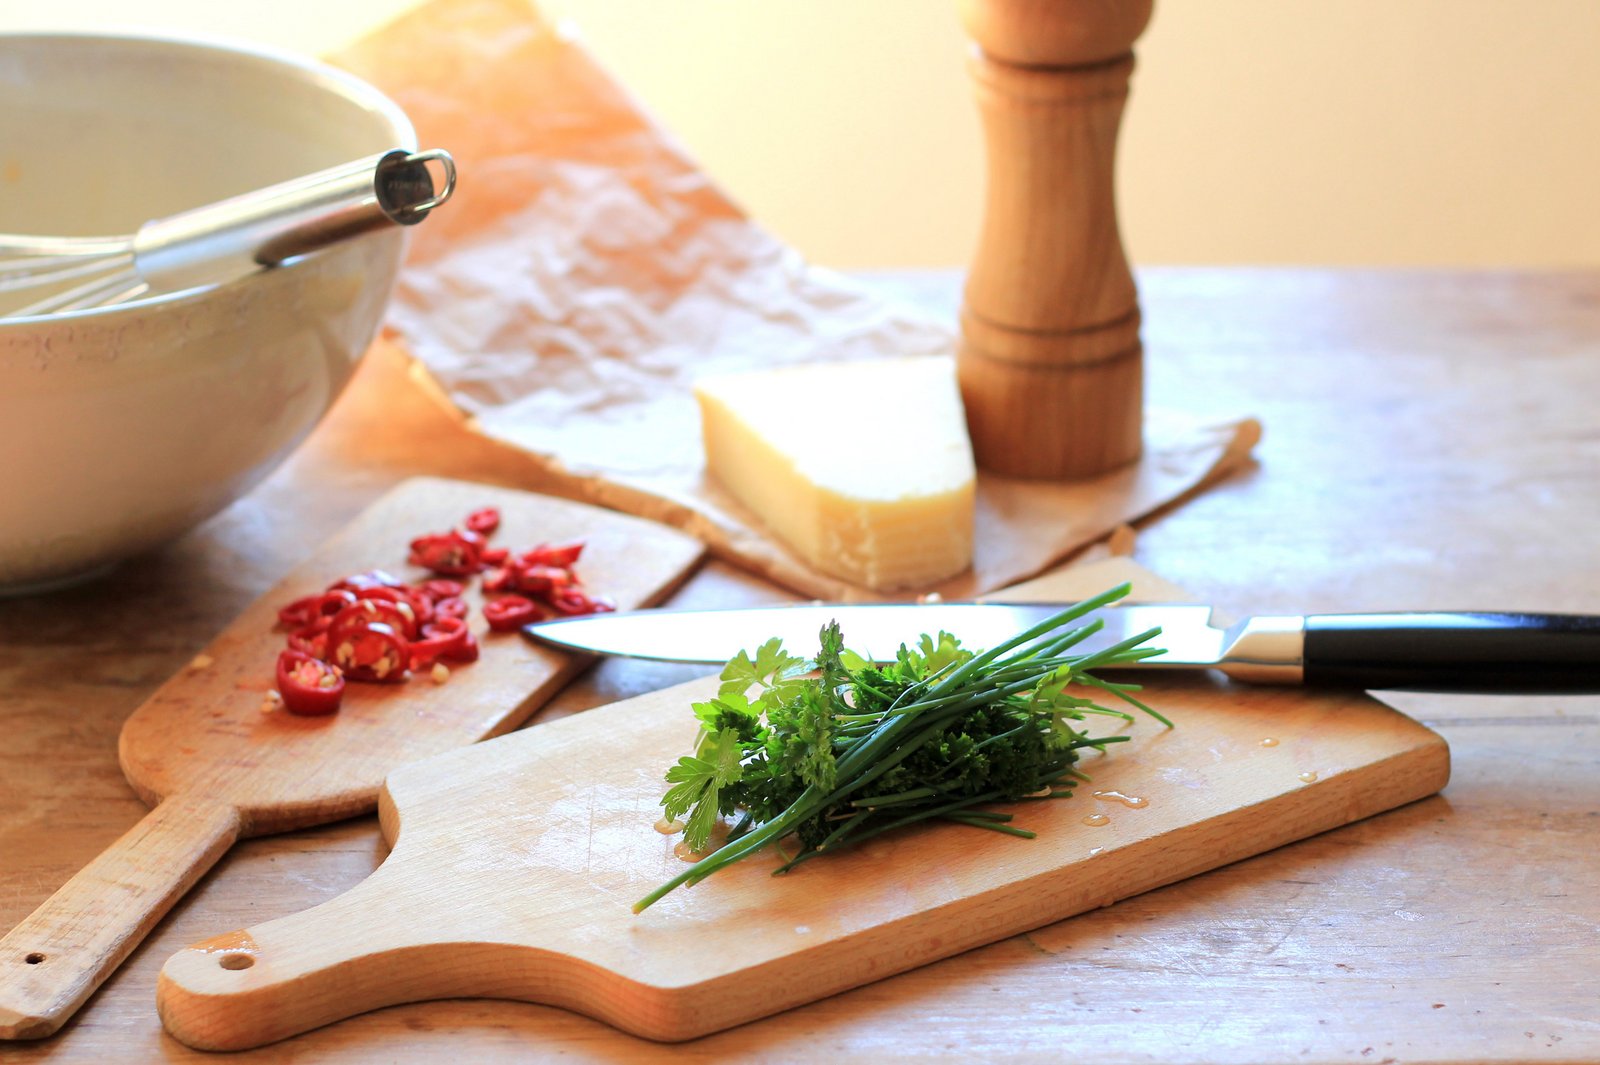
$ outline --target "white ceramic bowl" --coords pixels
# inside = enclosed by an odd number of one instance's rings
[[[0,321],[0,592],[22,592],[82,578],[177,536],[229,504],[266,476],[307,435],[342,389],[379,326],[405,246],[403,231],[396,229],[351,240],[241,280],[84,312]],[[0,34],[0,232],[75,235],[129,234],[147,220],[393,148],[416,149],[414,132],[402,112],[377,90],[339,71],[292,56],[205,41],[127,36]],[[0,311],[22,307],[34,296],[0,293]]]

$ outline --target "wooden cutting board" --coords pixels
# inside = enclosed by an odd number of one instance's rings
[[[386,780],[378,811],[393,853],[367,881],[317,908],[199,943],[171,957],[160,976],[157,1005],[167,1030],[192,1047],[225,1050],[253,1047],[380,1006],[432,998],[474,996],[522,999],[574,1009],[646,1038],[680,1041],[763,1016],[1145,891],[1434,793],[1449,779],[1449,753],[1442,738],[1366,695],[1238,687],[1218,678],[1153,678],[1146,697],[1178,723],[1172,731],[1144,719],[1131,728],[1133,740],[1081,765],[1094,779],[1071,799],[1026,804],[1015,822],[1039,832],[1032,842],[950,824],[909,830],[772,877],[777,857],[760,854],[634,916],[630,904],[682,869],[673,837],[656,832],[664,768],[689,749],[697,730],[687,704],[716,690],[711,679],[622,702],[403,768]],[[1071,600],[1129,578],[1129,563],[1074,570],[1022,586],[1022,597]],[[1170,598],[1171,587],[1137,572],[1145,598]]]
[[[476,507],[497,506],[504,521],[491,542],[520,550],[541,542],[586,541],[577,572],[589,590],[626,608],[656,601],[686,576],[702,554],[701,543],[667,527],[593,507],[505,489],[434,479],[414,479],[385,496],[235,620],[204,650],[203,668],[189,668],[162,685],[125,723],[118,748],[124,773],[153,811],[0,941],[0,1038],[35,1038],[54,1032],[236,839],[325,823],[372,810],[385,775],[400,765],[508,731],[551,697],[587,660],[534,647],[518,635],[487,633],[475,581],[468,590],[469,624],[482,646],[478,662],[456,666],[444,685],[419,676],[401,685],[349,684],[339,713],[314,719],[261,709],[285,636],[275,626],[278,607],[348,575],[380,567],[410,582],[428,575],[406,563],[408,541],[419,534],[450,529]]]

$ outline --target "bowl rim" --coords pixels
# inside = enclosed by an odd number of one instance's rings
[[[420,149],[415,129],[407,115],[393,99],[366,80],[306,54],[238,38],[200,32],[170,31],[139,26],[111,26],[92,29],[56,29],[0,30],[0,49],[9,41],[46,40],[85,40],[166,46],[227,55],[299,73],[307,81],[382,116],[396,135],[395,147],[414,153]],[[12,325],[35,325],[45,322],[97,318],[187,300],[250,281],[253,275],[229,281],[212,283],[132,299],[120,304],[33,315],[0,316],[0,330]],[[314,261],[339,250],[336,245],[322,248],[291,260],[273,269],[291,270],[301,263]]]

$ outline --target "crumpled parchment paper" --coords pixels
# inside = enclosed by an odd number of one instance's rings
[[[704,373],[806,360],[951,353],[955,327],[807,263],[745,215],[590,57],[569,28],[553,24],[521,0],[433,0],[331,60],[388,92],[412,118],[423,147],[443,147],[456,157],[461,177],[454,200],[416,230],[387,325],[471,430],[523,450],[548,474],[539,487],[673,524],[705,540],[714,552],[804,594],[829,599],[879,598],[804,565],[705,474],[691,380]],[[979,476],[974,569],[933,589],[948,598],[969,597],[1020,580],[1245,463],[1260,431],[1254,420],[1213,427],[1181,426],[1151,411],[1142,462],[1092,481],[1059,485]]]

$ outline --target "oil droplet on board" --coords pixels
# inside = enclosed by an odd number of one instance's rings
[[[1298,779],[1305,783],[1312,783],[1317,781],[1319,775],[1314,771],[1307,771],[1299,774]]]
[[[1262,739],[1260,742],[1260,746],[1267,748],[1275,747],[1280,743],[1276,738],[1268,737]]]
[[[1082,823],[1091,827],[1099,827],[1109,824],[1110,818],[1106,815],[1102,813],[1093,813],[1082,818]]]
[[[1093,847],[1088,852],[1088,857],[1092,857],[1101,853],[1104,851],[1104,847]]]
[[[1116,802],[1133,809],[1143,808],[1148,805],[1148,798],[1130,795],[1114,790],[1093,791],[1093,797],[1101,801]]]
[[[664,817],[657,821],[654,825],[655,830],[661,834],[670,835],[675,834],[683,830],[685,824],[681,821],[671,820]]]
[[[674,847],[674,854],[680,859],[687,862],[697,862],[709,856],[726,843],[732,828],[726,821],[718,820],[713,824],[704,849],[698,851],[691,849],[687,840],[680,840]]]
[[[207,954],[218,953],[258,953],[259,947],[247,930],[235,930],[189,945],[188,950]]]

